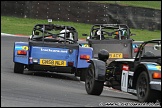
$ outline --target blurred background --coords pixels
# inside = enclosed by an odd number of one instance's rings
[[[112,24],[116,23],[121,24],[127,24],[130,28],[141,29],[146,29],[150,31],[159,30],[161,30],[161,1],[1,1],[1,16],[11,16],[23,18],[45,19],[51,19],[57,21],[68,21],[81,23],[92,24],[97,24],[108,23]]]

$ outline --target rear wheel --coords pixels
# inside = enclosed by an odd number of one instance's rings
[[[20,63],[16,63],[15,61],[14,66],[14,73],[19,73],[23,74],[24,70],[24,65]]]
[[[156,102],[156,100],[157,100],[159,96],[158,97],[159,93],[158,95],[157,91],[153,90],[151,90],[149,82],[150,82],[149,79],[148,74],[144,71],[142,72],[141,72],[137,80],[137,87],[136,85],[137,89],[136,87],[137,91],[137,96],[139,101],[142,102]]]
[[[99,81],[95,80],[95,71],[93,63],[91,64],[90,65],[87,70],[86,72],[85,85],[86,90],[88,94],[93,95],[100,95],[101,94],[103,90],[104,82],[103,81]]]

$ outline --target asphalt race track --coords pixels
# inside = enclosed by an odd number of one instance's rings
[[[15,41],[27,41],[28,39],[24,37],[18,37],[2,36],[1,34],[1,107],[71,107],[91,107],[106,106],[105,104],[109,102],[138,102],[136,97],[132,95],[125,93],[121,92],[108,88],[105,87],[104,90],[100,96],[96,96],[88,95],[85,90],[84,83],[79,81],[79,78],[74,77],[74,75],[70,74],[64,74],[40,72],[31,72],[25,71],[25,73],[23,74],[19,74],[13,73],[13,65],[14,67],[13,58],[13,46]]]

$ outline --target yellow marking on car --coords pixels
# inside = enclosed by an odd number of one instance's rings
[[[121,53],[109,53],[109,58],[123,58],[123,54]]]
[[[84,44],[83,47],[89,47],[89,45],[88,44]]]
[[[28,50],[29,49],[28,46],[22,46],[23,51],[24,50]]]
[[[44,65],[57,66],[66,66],[66,61],[62,60],[58,60],[46,59],[40,59],[40,65]]]
[[[161,70],[161,66],[157,66],[155,67],[159,70]]]

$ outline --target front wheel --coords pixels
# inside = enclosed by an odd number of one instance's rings
[[[14,66],[14,73],[19,73],[23,74],[24,70],[24,65],[20,63],[16,63],[15,61]]]
[[[87,70],[86,72],[85,83],[85,87],[88,94],[93,95],[100,95],[101,94],[103,90],[104,82],[103,81],[99,81],[95,80],[95,71],[93,63],[91,64],[90,65]]]
[[[137,86],[136,87],[137,91],[137,95],[139,102],[156,102],[158,95],[156,91],[155,90],[151,90],[149,82],[150,82],[149,79],[147,72],[143,71],[144,72],[141,72],[137,80]]]

